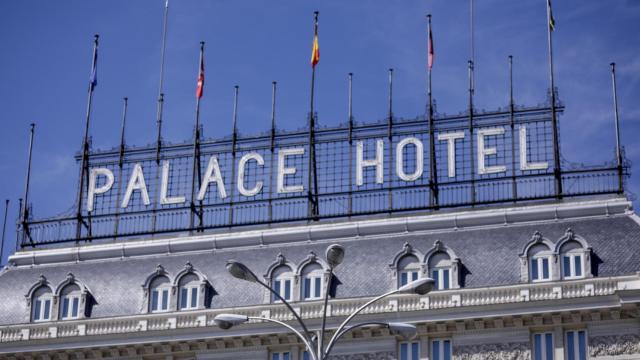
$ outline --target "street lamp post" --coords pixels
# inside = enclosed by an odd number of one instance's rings
[[[401,336],[406,339],[416,336],[417,330],[414,325],[405,323],[385,322],[364,322],[349,326],[350,321],[363,310],[378,300],[394,294],[416,294],[423,295],[431,291],[434,286],[434,280],[430,278],[422,278],[376,297],[362,305],[346,318],[338,327],[325,347],[324,342],[326,327],[328,296],[333,278],[333,271],[344,259],[345,250],[341,245],[333,244],[326,249],[326,260],[329,267],[329,279],[325,285],[322,324],[317,334],[312,333],[298,314],[282,296],[268,284],[258,278],[248,267],[241,263],[233,260],[228,261],[226,267],[230,274],[239,279],[259,284],[268,290],[287,307],[301,327],[302,332],[285,322],[265,317],[257,317],[234,314],[218,314],[213,321],[222,329],[228,329],[234,326],[242,324],[250,320],[256,320],[274,323],[282,326],[293,332],[304,344],[307,351],[313,360],[326,360],[337,341],[348,332],[354,329],[369,326],[380,326],[387,327],[392,334]]]

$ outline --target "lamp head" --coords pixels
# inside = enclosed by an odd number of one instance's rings
[[[233,276],[239,279],[251,282],[257,282],[257,278],[255,274],[247,267],[243,264],[234,260],[229,260],[226,265],[228,272]]]
[[[398,289],[398,293],[409,294],[413,294],[424,295],[428,293],[433,290],[435,283],[433,279],[429,278],[422,278],[411,282],[403,286]]]
[[[327,248],[326,253],[326,259],[328,264],[331,268],[335,268],[337,266],[341,264],[344,258],[345,252],[344,248],[340,245],[336,244],[332,244]]]
[[[243,315],[231,314],[220,314],[214,317],[214,322],[220,329],[227,330],[233,326],[241,324],[248,321],[248,317]]]
[[[388,327],[392,335],[398,335],[402,337],[406,340],[411,339],[415,337],[417,333],[417,329],[415,325],[404,323],[388,323]]]

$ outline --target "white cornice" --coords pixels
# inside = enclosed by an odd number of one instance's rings
[[[20,251],[9,257],[9,264],[15,266],[26,266],[52,264],[142,256],[172,254],[197,251],[206,251],[258,246],[266,246],[287,243],[304,243],[310,241],[339,241],[365,236],[412,232],[424,233],[449,231],[549,221],[578,219],[582,218],[632,214],[632,203],[623,197],[586,199],[576,201],[566,201],[543,204],[497,208],[477,209],[395,217],[293,226],[200,235],[178,235],[161,239],[131,240],[109,244],[81,245],[74,247]]]

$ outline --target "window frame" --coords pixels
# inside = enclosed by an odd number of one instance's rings
[[[420,360],[420,341],[402,341],[398,343],[398,360]],[[403,358],[403,346],[406,346],[407,352]]]
[[[530,257],[529,266],[529,280],[532,282],[547,282],[553,280],[553,263],[551,254],[537,254]],[[544,260],[548,261],[547,262],[548,272],[546,279],[544,276]],[[534,262],[536,271],[534,272]],[[538,276],[534,278],[534,273]]]
[[[35,293],[32,298],[31,315],[31,322],[43,322],[52,321],[53,298],[53,294],[50,290],[46,293],[35,297]],[[45,312],[48,316],[45,318],[44,316]],[[38,316],[36,319],[36,312]],[[47,306],[43,305],[47,304]]]
[[[561,254],[562,264],[562,278],[570,280],[573,279],[581,279],[585,277],[585,258],[583,252],[581,251],[570,250]],[[576,275],[576,259],[577,257],[580,265],[580,275]],[[565,258],[569,258],[569,276],[566,272],[565,262]]]
[[[537,332],[532,334],[531,344],[532,346],[531,351],[533,360],[554,360],[555,354],[555,346],[554,333],[546,331],[547,332]],[[538,350],[536,350],[537,347],[536,338],[538,335],[540,338],[540,353],[538,357]],[[549,346],[548,340],[551,341]],[[549,359],[549,354],[551,355]]]
[[[586,329],[577,329],[573,330],[569,330],[565,331],[565,358],[568,360],[583,360],[589,359],[588,342],[588,338]],[[582,344],[580,344],[580,335],[582,332]],[[570,348],[570,343],[574,344],[573,345],[573,349]],[[571,353],[573,353],[574,357],[570,357]],[[570,338],[570,334],[572,335]]]
[[[408,268],[410,269],[405,269],[398,271],[398,287],[401,287],[413,281],[420,279],[420,269],[414,269]],[[403,281],[403,275],[406,275],[406,282]]]
[[[80,308],[81,298],[81,294],[75,293],[64,295],[60,297],[60,314],[59,318],[62,320],[67,320],[76,319],[80,318],[81,309]],[[76,314],[74,316],[73,311],[75,307]],[[66,311],[64,310],[66,306]],[[67,302],[67,304],[64,303]]]
[[[284,300],[288,302],[293,300],[293,275],[289,272],[278,276],[272,280],[272,287]],[[277,303],[283,302],[274,294],[272,294],[272,302]],[[286,290],[287,282],[289,285],[288,297]]]
[[[189,284],[180,286],[178,296],[178,310],[182,311],[185,310],[191,310],[198,309],[198,302],[200,295],[200,286],[196,284]],[[183,299],[185,298],[185,294],[182,293],[186,290],[186,303],[184,307],[182,305]],[[194,291],[195,293],[195,299],[194,297]],[[194,305],[194,300],[196,301]]]
[[[151,287],[149,294],[149,313],[160,313],[169,312],[170,310],[171,287],[169,283],[164,283],[159,286],[155,287]],[[155,309],[153,308],[154,304],[153,297],[154,297],[154,293],[158,293],[156,302],[157,308]],[[166,304],[166,308],[162,308],[164,304]]]
[[[430,269],[430,274],[432,275],[434,282],[434,290],[450,290],[452,287],[452,266],[446,266],[444,267],[437,267]],[[444,281],[446,277],[447,287],[443,287],[445,282]],[[445,278],[445,270],[448,274]]]
[[[323,299],[324,293],[324,288],[323,284],[324,276],[319,270],[314,270],[304,275],[302,281],[302,293],[301,300],[318,300]],[[309,296],[307,296],[307,289],[309,289]],[[307,281],[309,281],[309,285],[307,285]]]
[[[429,341],[429,354],[431,360],[453,360],[453,341],[449,338],[434,338]],[[438,343],[438,353],[436,356],[434,353],[435,349],[434,348],[434,344]],[[448,343],[448,355],[445,350],[446,350],[445,343]]]
[[[271,351],[269,359],[271,360],[290,360],[292,359],[291,355],[291,351]],[[286,354],[287,355],[286,359],[285,359],[284,355]],[[277,355],[277,359],[276,358]]]

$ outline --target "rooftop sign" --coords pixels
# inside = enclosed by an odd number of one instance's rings
[[[441,208],[619,192],[619,174],[615,166],[561,171],[558,177],[562,183],[563,194],[556,193],[551,108],[539,107],[474,114],[472,123],[466,114],[435,119],[432,135],[426,119],[384,121],[376,124],[350,124],[344,127],[314,130],[315,159],[310,158],[309,132],[272,133],[262,136],[200,141],[196,153],[193,143],[165,146],[158,153],[155,147],[125,149],[121,151],[92,152],[89,156],[87,188],[82,197],[82,219],[72,216],[53,219],[27,221],[23,229],[22,247],[69,241],[100,239],[295,221],[308,221],[382,213],[437,210]],[[83,226],[79,234],[74,231],[80,221]]]

